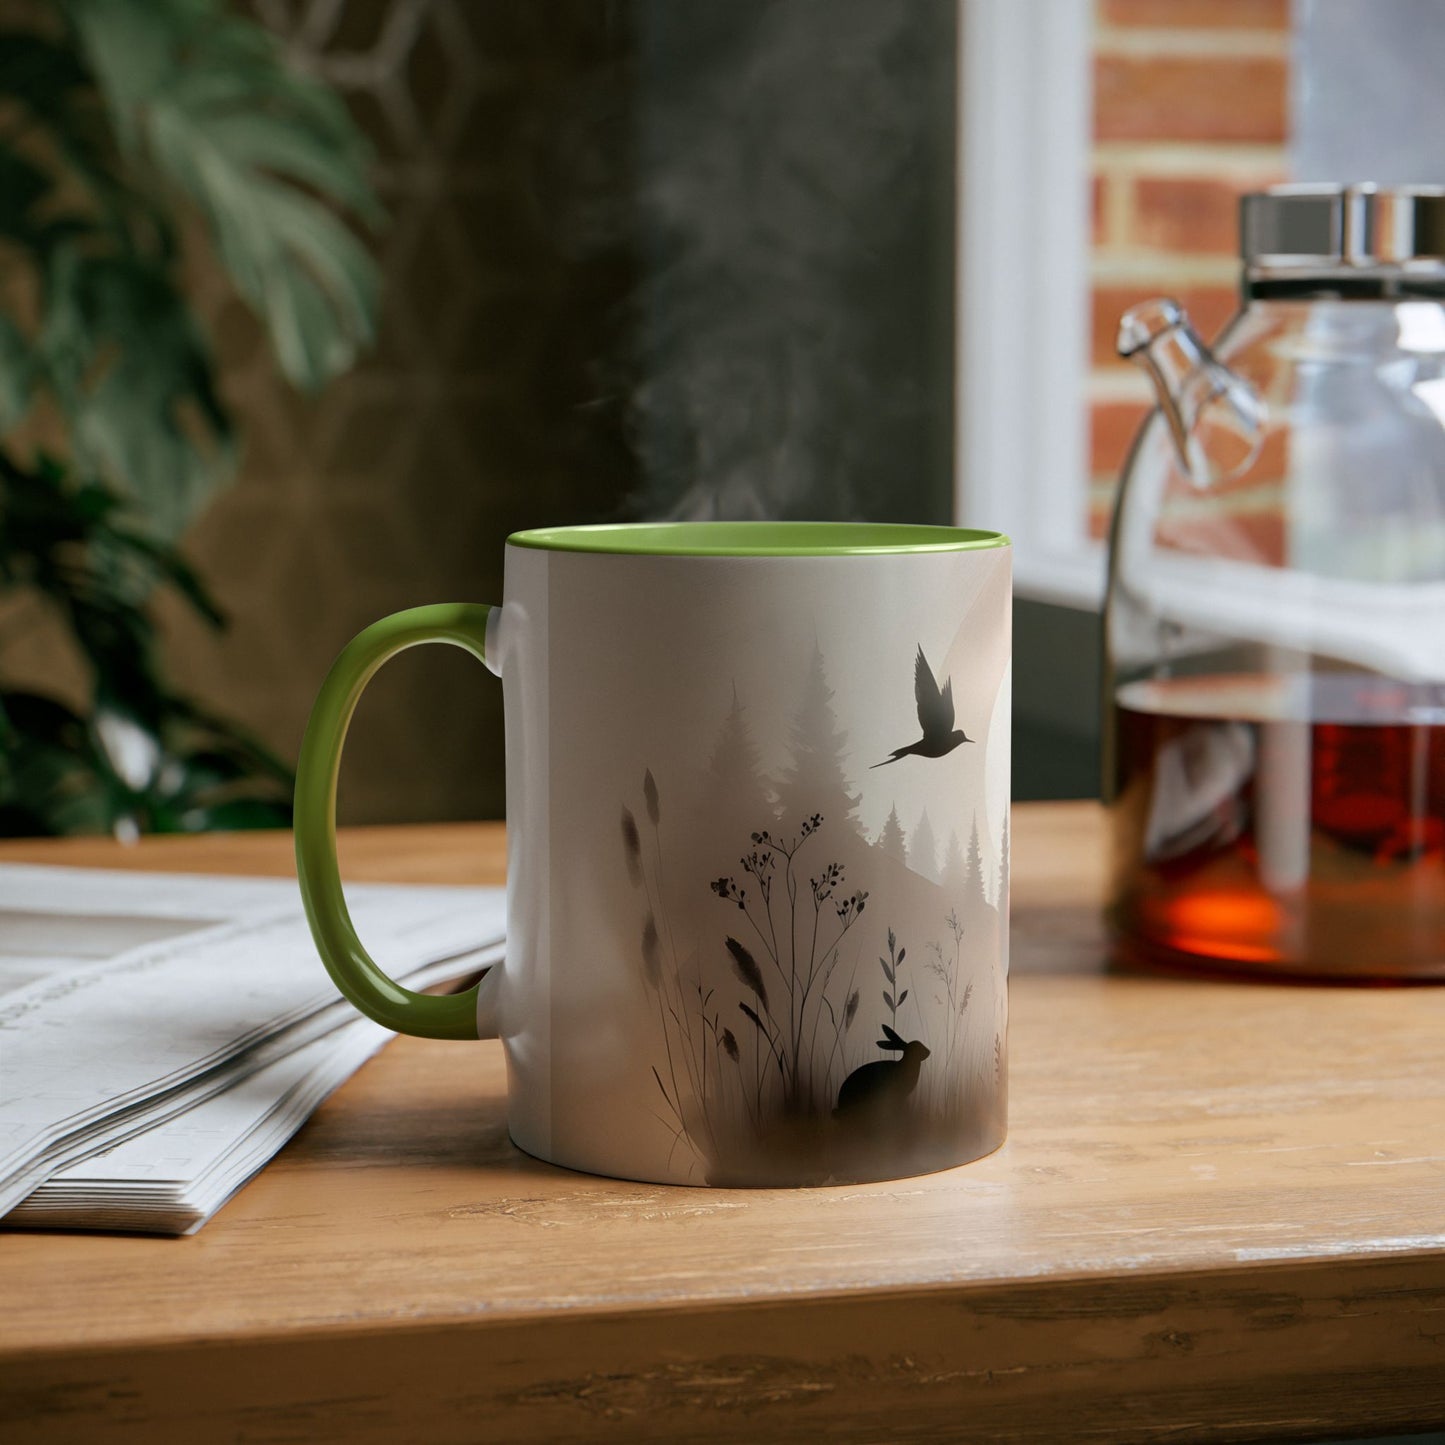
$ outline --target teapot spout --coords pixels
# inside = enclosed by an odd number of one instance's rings
[[[1121,319],[1116,348],[1120,356],[1135,361],[1150,377],[1183,472],[1200,489],[1237,477],[1252,465],[1262,445],[1266,416],[1265,404],[1253,386],[1216,359],[1194,329],[1181,305],[1169,298],[1158,298],[1135,305]]]

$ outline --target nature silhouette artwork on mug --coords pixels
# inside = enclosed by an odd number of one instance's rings
[[[968,675],[970,619],[998,613],[1008,576],[1002,569],[987,579],[931,667],[921,644],[838,665],[825,652],[813,619],[798,618],[791,697],[753,696],[736,681],[709,739],[681,765],[647,762],[632,795],[618,800],[620,873],[632,898],[637,983],[647,1018],[636,1066],[651,1088],[654,1119],[668,1141],[668,1168],[710,1184],[818,1183],[921,1172],[957,1161],[961,1142],[982,1153],[1003,1137],[1005,1108],[1007,875],[1007,650]],[[912,730],[922,736],[869,761]]]

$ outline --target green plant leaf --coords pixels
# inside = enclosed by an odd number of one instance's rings
[[[133,555],[144,559],[153,569],[156,575],[176,588],[202,617],[216,627],[224,626],[226,618],[194,570],[177,551],[150,538],[122,527],[116,527],[111,535]]]
[[[277,755],[249,731],[198,706],[189,699],[174,696],[171,700],[171,709],[176,718],[196,728],[204,740],[203,747],[225,754],[248,775],[263,775],[282,785],[288,793],[294,785],[294,771]],[[211,755],[203,751],[196,756],[202,760]]]
[[[376,266],[368,253],[328,207],[344,208],[365,221],[380,215],[367,175],[368,153],[340,102],[321,84],[289,68],[275,39],[251,22],[229,15],[217,0],[61,0],[110,107],[122,145],[142,157],[201,209],[234,285],[264,319],[278,360],[291,382],[315,389],[348,367],[373,339],[377,304]]]
[[[0,430],[8,431],[22,419],[28,409],[34,374],[34,364],[29,345],[19,330],[9,318],[0,313]]]
[[[274,773],[258,772],[244,747],[227,753],[226,725],[214,736],[192,720],[193,710],[184,699],[165,698],[160,727],[150,730],[138,719],[103,703],[94,719],[84,719],[54,699],[23,692],[0,692],[0,835],[114,831],[122,825],[163,832],[289,826],[293,777],[283,766]]]
[[[37,204],[51,192],[51,181],[45,172],[11,149],[0,147],[0,236],[27,246],[34,244],[38,226],[33,213]]]
[[[376,268],[368,251],[338,212],[368,224],[381,218],[368,178],[368,153],[341,100],[324,85],[289,68],[277,39],[222,0],[48,0],[0,29],[0,235],[33,271],[39,320],[0,314],[0,431],[24,424],[41,396],[54,403],[64,428],[67,458],[0,452],[0,587],[27,589],[58,611],[92,676],[92,698],[84,716],[47,697],[0,690],[0,833],[284,825],[290,819],[291,769],[255,738],[169,689],[147,600],[156,585],[168,586],[213,625],[221,612],[171,540],[234,468],[235,444],[204,337],[184,301],[174,212],[178,201],[194,204],[233,283],[262,319],[284,372],[300,386],[318,386],[350,365],[373,337],[378,302]]]
[[[73,43],[63,43],[33,31],[18,28],[0,32],[0,96],[17,109],[19,123],[4,151],[10,173],[0,191],[6,210],[20,210],[16,167],[40,161],[45,190],[25,196],[27,203],[44,209],[7,233],[42,259],[50,247],[80,232],[108,232],[134,246],[142,235],[167,255],[173,250],[169,226],[151,202],[121,174],[117,151],[104,107]]]
[[[241,798],[190,808],[180,815],[178,831],[227,831],[288,828],[292,823],[290,804],[280,800]]]
[[[95,832],[105,829],[110,812],[84,720],[57,700],[26,692],[0,692],[0,835],[17,836]]]
[[[140,257],[116,255],[90,256],[66,245],[55,251],[48,280],[49,305],[36,349],[71,429],[71,438],[82,470],[104,477],[129,491],[149,526],[161,537],[175,537],[234,466],[235,446],[229,420],[216,393],[209,352],[185,304],[163,267]]]
[[[53,119],[68,102],[68,92],[87,83],[88,77],[73,49],[35,32],[11,29],[0,34],[0,92],[22,105],[37,117]]]

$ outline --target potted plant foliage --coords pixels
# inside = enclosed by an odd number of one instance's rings
[[[36,0],[0,30],[0,610],[28,591],[59,615],[90,678],[84,705],[9,685],[0,628],[0,833],[171,831],[289,823],[291,771],[256,741],[175,688],[163,668],[151,607],[158,589],[170,589],[217,627],[222,615],[177,548],[184,529],[235,470],[239,437],[217,386],[216,362],[183,290],[186,243],[207,244],[237,294],[262,322],[279,368],[295,387],[313,391],[347,369],[373,338],[378,278],[370,253],[347,221],[377,222],[366,148],[338,96],[288,65],[273,35],[216,0]]]

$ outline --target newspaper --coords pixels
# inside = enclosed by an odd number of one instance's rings
[[[186,1232],[198,1226],[289,1137],[321,1099],[390,1036],[339,999],[315,952],[294,882],[20,866],[0,866],[0,1212],[5,1223]],[[346,890],[356,928],[383,967],[412,988],[466,976],[500,958],[505,916],[504,890],[368,885]]]

